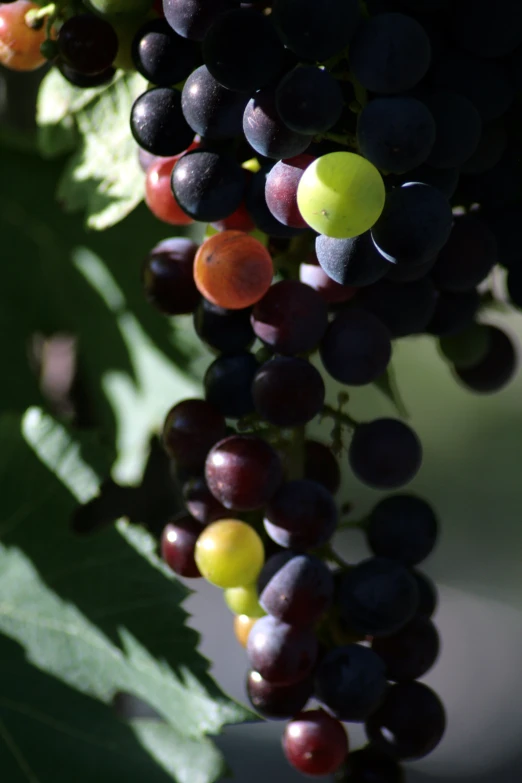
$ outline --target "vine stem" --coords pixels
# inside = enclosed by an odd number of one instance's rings
[[[332,419],[337,422],[344,425],[353,430],[360,424],[348,414],[341,411],[328,404],[324,404],[322,412],[323,417],[327,417]]]
[[[336,529],[338,531],[349,529],[359,529],[364,530],[368,523],[367,517],[362,519],[349,521],[349,520],[339,523]]]

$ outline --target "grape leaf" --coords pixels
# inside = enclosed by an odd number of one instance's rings
[[[69,212],[84,211],[87,227],[99,230],[105,229],[120,221],[140,203],[144,194],[144,178],[137,159],[137,147],[129,130],[129,118],[133,102],[146,89],[147,83],[140,74],[118,71],[111,84],[91,89],[76,88],[65,80],[57,69],[53,69],[43,80],[39,94],[37,108],[40,150],[45,156],[50,157],[77,149],[66,165],[58,187],[57,196]]]
[[[28,347],[36,334],[48,337],[58,333],[72,335],[77,342],[77,356],[80,384],[93,423],[103,427],[106,438],[113,441],[121,416],[134,415],[134,440],[121,444],[136,452],[137,436],[148,443],[148,433],[142,434],[146,426],[157,428],[168,407],[187,391],[193,357],[198,355],[191,326],[187,331],[194,344],[183,343],[183,326],[155,311],[145,299],[141,279],[141,265],[146,254],[166,233],[163,225],[152,217],[143,204],[124,221],[104,232],[86,232],[79,216],[64,214],[52,196],[59,175],[60,163],[0,148],[0,228],[3,239],[3,272],[0,290],[0,350],[9,372],[5,374],[0,391],[2,410],[23,411],[31,405],[43,403],[39,379],[28,361]],[[118,397],[120,390],[125,393],[125,402],[139,401],[149,406],[146,417],[141,408],[137,422],[136,406],[122,406]],[[154,367],[162,368],[161,378],[155,377]]]
[[[197,651],[198,633],[185,626],[186,613],[179,605],[189,591],[176,581],[156,556],[154,543],[143,530],[123,522],[89,538],[74,536],[68,523],[77,502],[91,499],[99,487],[98,474],[106,469],[109,459],[101,448],[96,454],[84,438],[74,440],[68,431],[38,408],[30,408],[22,418],[7,414],[0,417],[0,437],[4,446],[0,457],[0,491],[3,500],[0,515],[0,635],[0,648],[8,662],[0,675],[0,755],[3,769],[19,770],[5,778],[12,783],[25,780],[53,783],[70,781],[73,768],[75,783],[102,780],[209,783],[224,772],[220,757],[205,735],[218,733],[224,724],[248,719],[252,715],[223,695],[208,675],[208,663]],[[120,725],[112,720],[111,704],[116,693],[123,691],[147,701],[159,716],[156,721]],[[93,774],[96,759],[103,777]],[[94,464],[84,460],[85,446]]]

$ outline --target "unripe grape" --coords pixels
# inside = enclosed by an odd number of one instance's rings
[[[224,593],[225,602],[233,613],[237,615],[245,615],[257,618],[264,616],[266,613],[260,605],[256,585],[252,585],[230,588],[226,589]]]
[[[305,170],[300,180],[297,191],[297,202],[300,213],[309,226],[318,232],[327,236],[337,238],[348,238],[360,235],[372,227],[380,216],[385,203],[385,187],[381,175],[372,163],[361,156],[350,152],[333,152],[318,158]]]
[[[196,543],[195,560],[202,575],[211,583],[222,588],[240,587],[254,583],[262,567],[264,559],[264,549],[261,539],[254,529],[246,523],[236,519],[222,519],[211,524],[202,532]]]

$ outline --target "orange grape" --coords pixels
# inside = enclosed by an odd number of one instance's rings
[[[26,14],[33,9],[39,9],[39,6],[27,0],[17,0],[16,2],[7,4],[0,4],[0,63],[11,70],[18,71],[32,71],[46,63],[46,58],[40,53],[40,46],[46,40],[45,23],[38,29],[34,29],[26,23]]]
[[[261,299],[270,287],[273,275],[273,266],[271,256],[265,247],[255,238],[243,232],[234,230],[226,230],[207,239],[198,250],[194,264],[194,275],[196,286],[205,298],[214,304],[227,309],[241,309],[251,306]]]
[[[234,632],[237,639],[242,646],[246,647],[249,634],[255,624],[259,618],[248,617],[247,615],[236,615],[234,618]]]

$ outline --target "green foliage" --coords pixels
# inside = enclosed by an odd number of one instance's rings
[[[74,87],[63,78],[57,69],[52,69],[43,80],[38,99],[37,121],[40,128],[39,141],[42,154],[52,157],[73,151],[58,185],[57,196],[69,212],[83,211],[88,227],[99,230],[108,228],[126,217],[143,199],[143,174],[138,163],[136,145],[129,131],[129,117],[133,102],[146,88],[146,81],[138,74],[119,71],[111,83],[98,88],[84,89]]]
[[[67,522],[78,501],[90,499],[98,487],[97,473],[108,469],[107,454],[100,447],[96,454],[88,440],[73,436],[61,425],[35,407],[21,417],[6,414],[0,418],[0,435],[3,445],[0,470],[0,493],[3,499],[0,520],[0,621],[2,661],[0,708],[0,757],[3,774],[10,783],[29,779],[47,783],[70,780],[81,781],[124,779],[137,782],[146,778],[158,783],[214,780],[222,771],[221,758],[204,734],[219,732],[224,723],[244,719],[248,713],[225,698],[207,675],[208,663],[196,651],[197,633],[184,625],[186,614],[179,604],[188,593],[169,573],[154,554],[154,543],[146,533],[123,522],[87,539],[73,535]],[[146,700],[158,715],[156,720],[127,725],[109,708],[117,691],[132,694]],[[92,462],[88,465],[83,454],[85,446]]]
[[[8,782],[58,783],[125,780],[131,783],[209,783],[224,774],[223,759],[206,735],[219,733],[225,723],[245,720],[251,714],[222,694],[208,674],[208,663],[197,651],[198,635],[184,624],[187,616],[180,604],[189,593],[158,560],[155,542],[143,528],[123,521],[107,526],[120,512],[138,523],[156,522],[177,509],[171,495],[165,495],[156,509],[147,499],[157,496],[157,451],[152,450],[141,489],[120,488],[130,505],[113,507],[105,519],[97,502],[89,506],[97,532],[87,536],[72,532],[71,518],[81,504],[92,500],[111,476],[121,482],[140,481],[152,436],[171,404],[197,391],[194,363],[200,355],[189,319],[170,321],[154,311],[144,299],[140,271],[145,255],[157,241],[173,233],[139,205],[143,176],[137,169],[135,146],[128,133],[128,110],[140,77],[120,77],[112,88],[78,93],[53,72],[46,77],[40,100],[40,146],[47,160],[33,152],[0,146],[0,224],[3,234],[3,275],[0,293],[0,344],[6,369],[1,390],[0,436],[3,446],[0,462],[0,650],[3,666],[0,676],[0,769]],[[69,429],[44,410],[51,404],[36,363],[35,342],[45,347],[56,335],[65,335],[74,342],[77,367],[75,413],[83,429]],[[153,717],[125,721],[114,707],[121,699],[125,693],[150,705]],[[82,214],[65,214],[85,209],[90,226],[118,224],[102,232],[87,232]],[[76,148],[63,175],[62,155]],[[0,137],[5,144],[16,138],[7,127]]]

